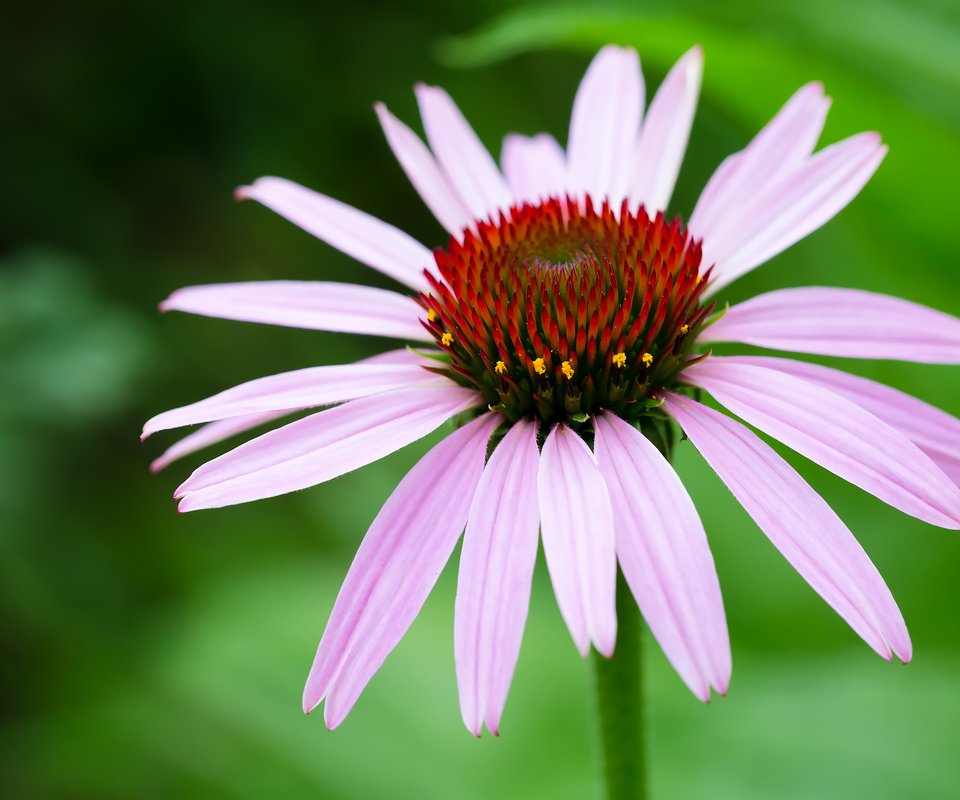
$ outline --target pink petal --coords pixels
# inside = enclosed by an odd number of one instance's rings
[[[411,129],[390,113],[384,104],[378,102],[374,107],[390,147],[408,178],[427,206],[441,224],[450,234],[459,238],[473,222],[472,216],[461,201],[424,143]]]
[[[437,376],[415,364],[407,365],[348,364],[307,368],[256,379],[239,385],[198,402],[157,415],[144,425],[143,438],[157,431],[232,417],[277,411],[302,409],[338,403],[406,387],[419,382],[435,381]]]
[[[545,557],[561,613],[581,654],[587,655],[591,641],[604,656],[612,655],[616,637],[615,591],[616,587],[616,559],[613,514],[608,491],[593,454],[583,440],[567,426],[558,423],[551,431],[542,449],[538,478],[541,530]]]
[[[427,435],[453,416],[481,402],[476,392],[441,380],[434,386],[406,389],[353,401],[296,421],[252,440],[198,468],[177,491],[175,497],[181,497],[180,512],[220,507],[278,495],[315,485],[377,460]]]
[[[340,725],[367,683],[406,632],[428,596],[463,530],[469,505],[481,475],[489,436],[501,418],[487,413],[451,434],[422,458],[404,478],[381,509],[360,546],[339,593],[310,670],[303,696],[303,709],[308,714],[326,697],[324,716],[329,729]]]
[[[363,364],[410,365],[430,366],[433,362],[431,357],[440,355],[440,351],[431,349],[419,348],[415,350],[405,347],[379,353],[354,363]]]
[[[760,131],[743,151],[727,158],[716,171],[705,187],[690,218],[688,228],[694,237],[710,240],[722,236],[724,227],[728,229],[739,217],[759,187],[770,185],[786,174],[800,167],[811,154],[821,133],[830,104],[830,99],[824,96],[822,84],[816,82],[808,84],[797,91],[770,122]]]
[[[924,363],[960,363],[960,319],[906,300],[859,290],[822,287],[803,287],[779,290],[763,294],[732,307],[714,324],[704,330],[700,337],[703,342],[730,341],[783,350],[833,356],[891,359]]]
[[[786,249],[830,220],[854,198],[872,176],[888,150],[876,133],[862,133],[824,148],[799,167],[775,182],[751,186],[751,202],[744,207],[743,212],[726,227],[715,231],[704,241],[703,260],[704,265],[716,264],[708,293],[712,293]]]
[[[809,584],[880,655],[889,660],[891,649],[904,662],[911,660],[912,648],[903,618],[883,579],[852,534],[824,500],[771,448],[744,426],[716,411],[679,395],[667,393],[664,408],[678,423],[706,460],[774,545]]]
[[[703,52],[699,45],[686,53],[670,71],[651,102],[636,147],[630,194],[631,204],[643,204],[651,217],[657,211],[665,211],[669,203],[685,152],[698,100],[703,70]]]
[[[497,446],[485,468],[472,503],[461,555],[455,615],[455,652],[461,711],[465,726],[478,737],[485,719],[489,731],[496,735],[517,660],[529,605],[532,579],[537,550],[540,519],[536,496],[539,458],[536,423],[522,419],[512,427]]]
[[[415,289],[429,289],[423,270],[434,265],[432,252],[401,230],[352,207],[287,180],[274,177],[262,177],[249,186],[240,187],[235,194],[238,199],[255,199],[303,229],[359,261]]]
[[[291,411],[283,410],[281,411],[253,414],[219,420],[206,425],[183,438],[171,446],[158,458],[151,463],[150,470],[155,473],[165,468],[175,461],[187,455],[287,415]]]
[[[566,157],[561,147],[552,136],[542,133],[531,138],[512,133],[505,138],[501,158],[504,175],[517,201],[535,204],[547,198],[564,196],[567,190]]]
[[[594,418],[596,453],[600,470],[610,492],[615,524],[617,556],[625,577],[654,636],[687,686],[703,701],[709,701],[711,685],[722,694],[727,691],[731,670],[731,656],[724,609],[714,562],[700,518],[678,475],[658,450],[637,428],[606,412]]]
[[[900,431],[924,452],[956,483],[960,483],[960,420],[949,414],[910,395],[880,383],[842,371],[811,363],[773,357],[737,357],[736,361],[772,368],[821,386],[848,399]]]
[[[644,88],[638,55],[634,49],[608,45],[599,51],[588,68],[580,84],[573,104],[568,141],[569,188],[574,195],[588,194],[597,208],[605,198],[618,210],[627,189],[628,167],[631,163],[643,111]]]
[[[748,422],[829,470],[910,515],[939,526],[951,529],[960,529],[960,491],[934,463],[903,435],[876,417],[848,400],[821,387],[771,369],[737,362],[728,358],[712,357],[689,367],[681,373],[681,380],[707,390],[722,405]]]
[[[514,197],[494,161],[456,105],[442,88],[418,84],[415,90],[428,142],[440,165],[465,206],[476,219],[497,218],[500,211],[510,209]]]
[[[358,333],[423,341],[431,338],[417,319],[424,313],[412,298],[385,289],[333,282],[269,281],[195,286],[177,290],[160,306],[163,311],[177,310],[201,315],[242,321],[348,333]]]
[[[151,472],[158,472],[174,461],[187,455],[241,433],[287,415],[290,410],[282,410],[274,412],[260,413],[234,418],[228,418],[213,422],[188,435],[173,445],[151,464]],[[384,352],[357,362],[359,364],[430,364],[429,359],[405,349]]]

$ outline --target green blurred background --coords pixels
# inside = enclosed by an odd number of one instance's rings
[[[411,86],[419,79],[447,86],[495,154],[505,132],[549,130],[563,141],[574,89],[592,53],[608,40],[638,46],[650,95],[674,59],[697,41],[706,47],[703,96],[671,211],[689,214],[699,189],[725,154],[740,148],[800,84],[820,78],[835,99],[824,142],[870,128],[883,132],[891,153],[863,194],[829,226],[729,289],[726,300],[785,285],[836,284],[893,293],[960,314],[956,186],[960,183],[960,21],[957,2],[651,3],[520,7],[496,0],[468,3],[140,2],[60,0],[0,11],[3,160],[0,229],[0,602],[4,619],[1,769],[4,797],[584,798],[599,794],[589,671],[564,630],[540,562],[522,655],[499,739],[473,740],[459,721],[452,656],[453,566],[343,727],[332,734],[299,710],[300,692],[316,643],[357,544],[380,504],[429,441],[313,490],[237,508],[178,516],[169,495],[201,455],[152,478],[146,466],[174,437],[138,444],[139,425],[149,416],[262,374],[369,355],[386,342],[172,315],[161,319],[155,305],[178,286],[215,281],[321,278],[389,284],[262,208],[232,203],[232,187],[263,174],[283,175],[347,201],[438,245],[442,236],[384,144],[370,104],[382,99],[407,122],[417,120]],[[654,645],[647,648],[652,784],[658,798],[948,798],[960,796],[960,540],[900,514],[800,459],[793,459],[860,537],[899,600],[915,641],[915,663],[899,668],[876,658],[786,565],[687,444],[676,461],[708,526],[728,610],[735,666],[730,695],[703,707],[685,690]],[[957,368],[865,362],[848,366],[960,413]]]

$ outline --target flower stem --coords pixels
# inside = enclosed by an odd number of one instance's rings
[[[642,669],[642,629],[640,612],[622,574],[618,573],[616,602],[618,625],[616,649],[610,660],[594,652],[595,682],[603,758],[607,800],[643,800],[647,799]]]

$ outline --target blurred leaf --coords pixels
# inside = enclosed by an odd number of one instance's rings
[[[10,421],[42,421],[44,425],[67,428],[105,418],[128,405],[138,382],[151,368],[153,345],[143,319],[102,297],[91,280],[92,268],[75,257],[49,250],[27,251],[0,264],[0,352],[4,353],[0,377],[0,417]]]

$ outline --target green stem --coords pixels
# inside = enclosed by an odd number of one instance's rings
[[[614,655],[609,660],[594,652],[595,681],[606,787],[605,797],[609,800],[644,800],[647,796],[642,670],[642,629],[640,611],[622,575],[618,573],[616,606],[618,623],[617,641]]]

